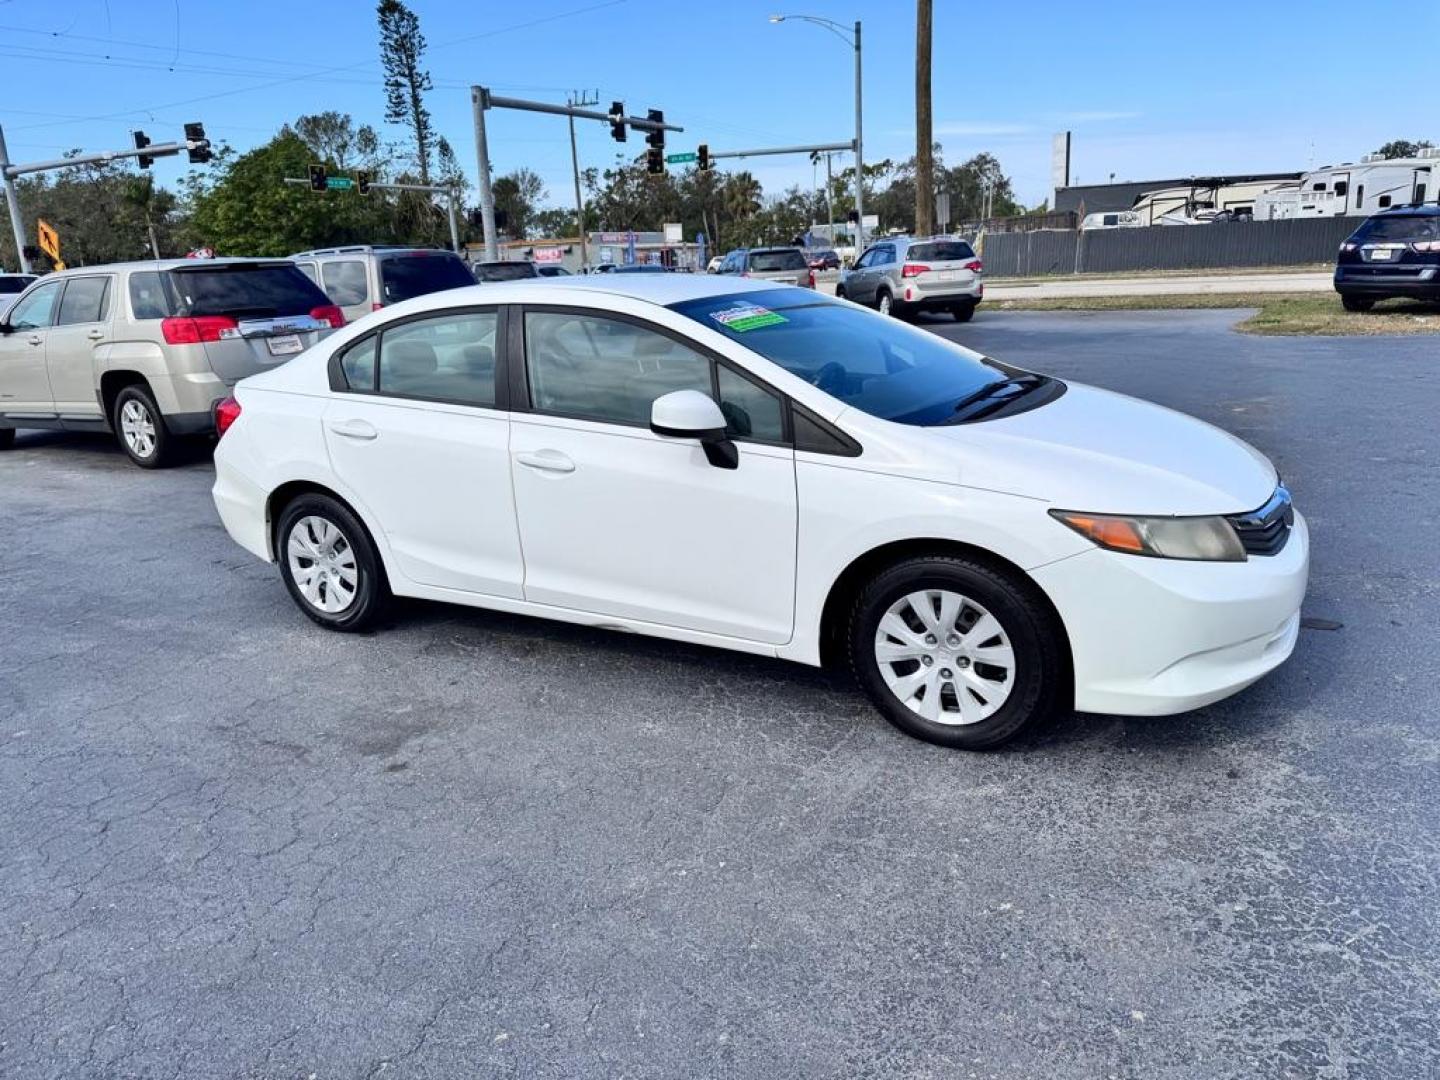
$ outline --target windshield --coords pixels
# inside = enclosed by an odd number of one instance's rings
[[[177,297],[175,314],[183,316],[225,315],[235,318],[269,318],[307,314],[314,308],[331,305],[330,299],[293,264],[243,263],[171,270],[169,277]]]
[[[756,272],[767,272],[791,270],[803,270],[809,268],[805,256],[797,249],[785,249],[783,250],[754,252],[750,255],[749,270]]]
[[[446,255],[427,255],[388,256],[380,261],[381,280],[385,303],[392,303],[430,293],[475,284],[474,279],[460,259]]]
[[[1356,239],[1364,242],[1430,240],[1440,239],[1440,215],[1397,215],[1372,218],[1356,233]]]
[[[507,262],[503,263],[481,264],[475,266],[475,279],[481,282],[497,282],[527,279],[537,276],[535,268],[528,262]]]
[[[932,426],[955,421],[957,403],[988,384],[1003,382],[1008,373],[983,358],[936,335],[849,304],[814,295],[804,290],[776,289],[709,297],[672,305],[672,309],[736,341],[851,406],[878,418],[918,426]]]

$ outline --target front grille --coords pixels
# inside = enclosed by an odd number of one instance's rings
[[[1294,511],[1289,491],[1281,483],[1269,500],[1261,507],[1249,513],[1230,516],[1227,519],[1235,530],[1247,554],[1257,556],[1273,556],[1282,550],[1288,541],[1294,523]]]

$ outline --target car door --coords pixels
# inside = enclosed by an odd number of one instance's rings
[[[414,583],[474,593],[521,599],[522,564],[516,531],[507,452],[508,420],[497,404],[495,348],[502,339],[496,307],[469,307],[430,312],[394,323],[353,343],[331,361],[331,384],[337,391],[323,413],[324,436],[335,473],[356,495],[384,532],[398,570]]]
[[[7,332],[0,334],[0,413],[9,417],[54,419],[55,407],[45,361],[46,342],[64,283],[58,280],[45,282],[30,289],[11,308],[6,318]]]
[[[876,257],[876,248],[871,248],[865,252],[857,262],[855,268],[847,277],[845,283],[846,297],[860,303],[872,303],[874,299],[875,281],[874,265]]]
[[[369,286],[369,277],[365,258],[351,258],[325,259],[320,262],[321,288],[332,301],[341,308],[347,322],[353,322],[372,311],[372,296]]]
[[[740,464],[734,470],[711,466],[697,441],[656,436],[647,426],[654,399],[682,388],[717,395],[715,359],[655,324],[589,309],[530,306],[514,332],[523,342],[525,387],[518,389],[511,430],[512,475],[525,569],[524,597],[533,602],[758,642],[783,643],[792,637],[797,516],[793,451],[783,438],[780,398],[748,378],[726,369],[731,401],[720,398],[722,410],[735,421]]]
[[[49,381],[57,413],[64,419],[97,420],[104,418],[97,390],[98,382],[96,354],[111,338],[110,315],[113,280],[110,275],[87,275],[68,278],[58,308],[58,313],[48,334],[45,355]]]

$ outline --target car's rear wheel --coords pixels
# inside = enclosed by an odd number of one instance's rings
[[[976,305],[972,302],[958,304],[951,308],[951,313],[954,319],[959,322],[969,322],[973,317],[976,310]]]
[[[333,498],[318,493],[301,495],[287,505],[281,515],[276,535],[278,560],[286,587],[299,608],[319,625],[338,631],[358,631],[368,628],[381,615],[390,597],[380,560],[366,530],[350,510]]]
[[[1373,298],[1342,294],[1341,299],[1344,310],[1358,313],[1370,311],[1376,302]]]
[[[876,306],[879,313],[883,315],[890,316],[895,314],[893,297],[889,291],[881,289],[877,294]]]
[[[112,424],[121,446],[133,462],[144,468],[161,468],[172,461],[172,439],[153,397],[145,385],[133,384],[122,388],[116,397],[113,409]]]
[[[986,564],[959,557],[935,555],[908,559],[880,573],[861,591],[852,608],[848,629],[848,651],[852,670],[863,688],[891,723],[916,738],[947,747],[976,750],[995,748],[1012,738],[1029,724],[1055,712],[1064,670],[1060,643],[1047,613],[1030,588]]]
[[[834,295],[839,299],[846,299],[843,285],[837,284]]]

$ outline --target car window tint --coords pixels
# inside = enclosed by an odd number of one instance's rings
[[[199,260],[195,267],[178,267],[169,271],[169,278],[179,300],[176,314],[188,316],[224,315],[239,319],[257,319],[306,314],[315,308],[332,302],[291,263],[277,264],[252,263],[210,264]]]
[[[51,324],[53,313],[63,282],[48,282],[25,296],[17,302],[11,312],[8,320],[11,326],[17,329],[35,329],[47,327]]]
[[[365,263],[359,260],[321,262],[321,280],[324,291],[335,304],[342,306],[351,306],[365,303],[368,297]]]
[[[792,249],[788,250],[764,251],[753,254],[751,258],[751,270],[758,272],[772,272],[807,268],[806,260],[799,250]]]
[[[975,253],[968,243],[961,241],[931,241],[912,245],[907,254],[907,260],[920,261],[958,261],[973,258]],[[1107,215],[1105,225],[1115,225],[1114,215]]]
[[[387,304],[443,290],[474,285],[476,281],[470,270],[460,258],[449,253],[420,253],[385,257],[379,263],[382,290]]]
[[[343,353],[341,359],[341,369],[347,386],[352,390],[371,391],[375,386],[375,360],[378,337],[371,336],[354,345]]]
[[[736,438],[749,438],[770,442],[782,442],[784,436],[782,407],[779,397],[742,375],[720,364],[717,374],[721,410],[727,420],[727,433]]]
[[[168,296],[165,291],[160,273],[151,271],[141,271],[131,274],[129,282],[129,292],[133,316],[137,320],[158,319],[167,317],[170,313]]]
[[[527,362],[533,407],[544,411],[648,427],[653,400],[675,390],[690,389],[711,393],[709,360],[669,337],[627,322],[575,313],[530,311],[525,316]]]
[[[382,333],[378,366],[379,392],[486,406],[495,405],[495,341],[498,315],[494,312],[467,312],[407,322]]]
[[[102,321],[106,315],[109,278],[104,277],[77,277],[69,280],[63,293],[56,325],[92,323]]]

